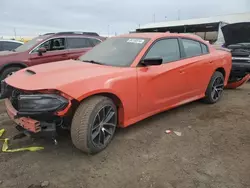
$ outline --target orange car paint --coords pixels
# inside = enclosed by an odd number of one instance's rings
[[[193,35],[164,33],[135,33],[133,34],[123,35],[118,37],[138,37],[151,38],[147,44],[134,60],[130,67],[113,67],[86,63],[70,60],[48,64],[40,65],[21,70],[17,72],[12,76],[6,79],[7,84],[20,89],[29,91],[46,90],[57,90],[71,97],[79,102],[88,97],[98,94],[111,94],[120,100],[119,110],[120,126],[125,127],[160,112],[201,98],[205,96],[205,92],[212,75],[218,69],[223,69],[225,72],[225,85],[227,84],[232,65],[231,58],[231,54],[227,52],[217,50],[208,44],[210,53],[209,54],[160,65],[160,66],[139,67],[138,64],[152,43],[159,39],[173,37],[186,37],[206,43],[201,39]],[[27,69],[34,71],[36,74],[32,75],[25,73]]]

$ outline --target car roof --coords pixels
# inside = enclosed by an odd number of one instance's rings
[[[205,42],[200,37],[194,34],[180,33],[161,32],[150,32],[146,33],[146,32],[141,33],[137,32],[139,33],[132,33],[116,36],[119,37],[134,37],[143,38],[156,39],[164,37],[186,37],[188,38],[197,40]]]
[[[0,41],[7,42],[11,42],[23,44],[23,42],[14,40],[2,39],[0,39]]]
[[[91,35],[77,34],[65,34],[57,35],[59,34],[54,34],[50,36],[53,37],[72,37],[70,36],[76,37],[91,38],[101,39],[105,39],[105,37]]]
[[[79,37],[90,38],[94,38],[103,40],[107,38],[105,37],[100,36],[96,33],[92,32],[79,32],[81,33],[77,32],[61,32],[57,33],[47,33],[43,35],[40,36],[47,36],[46,39],[57,37]]]

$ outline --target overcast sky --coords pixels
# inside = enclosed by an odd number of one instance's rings
[[[139,23],[142,25],[153,21],[153,16],[155,13],[155,21],[164,21],[165,17],[169,20],[174,20],[178,19],[178,10],[180,10],[180,19],[196,18],[235,13],[250,12],[250,0],[209,0],[205,1],[199,0],[130,0],[123,1],[119,0],[34,0],[0,0],[0,36],[5,35],[14,35],[14,27],[18,36],[22,35],[31,35],[31,36],[48,32],[71,30],[78,31],[95,31],[102,34],[114,34],[115,32],[118,34],[125,33],[138,27]]]

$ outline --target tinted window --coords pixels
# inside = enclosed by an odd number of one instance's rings
[[[202,51],[203,54],[205,54],[209,53],[208,48],[205,44],[201,43]]]
[[[180,53],[178,41],[177,39],[165,39],[159,41],[154,44],[153,45],[148,52],[145,58],[150,58],[159,57],[163,58],[163,61],[164,63],[178,60],[180,59]]]
[[[63,50],[65,49],[65,39],[63,38],[54,38],[56,39],[52,39],[45,42],[40,45],[35,49],[34,48],[33,52],[37,52],[39,48],[46,48],[47,51]]]
[[[93,47],[93,46],[89,38],[67,38],[67,44],[69,49],[82,48],[84,48]]]
[[[187,57],[191,57],[198,56],[202,54],[202,50],[201,47],[200,42],[192,40],[186,39],[182,39],[182,41],[184,48],[186,56]]]
[[[80,60],[84,62],[85,61],[93,61],[98,62],[101,64],[120,67],[125,67],[130,66],[138,54],[148,42],[150,40],[147,38],[139,38],[113,37],[115,38],[110,38],[101,43],[80,57]]]
[[[2,46],[3,50],[7,50],[10,51],[15,49],[21,45],[22,45],[22,44],[14,42],[12,42],[4,41],[2,44]]]

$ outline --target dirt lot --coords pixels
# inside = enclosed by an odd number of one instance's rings
[[[12,147],[33,145],[44,146],[45,150],[37,152],[0,153],[0,187],[7,188],[39,188],[42,181],[49,181],[49,188],[78,188],[82,187],[95,188],[99,187],[112,188],[147,188],[151,187],[162,188],[241,188],[250,187],[250,104],[250,83],[245,86],[239,89],[226,91],[222,100],[214,105],[208,105],[196,102],[160,114],[139,123],[126,129],[119,129],[111,145],[103,152],[94,156],[88,156],[75,149],[71,144],[69,134],[61,136],[57,146],[53,145],[50,140],[40,138],[33,141],[25,139],[12,141]],[[12,136],[17,132],[1,107],[1,121],[0,128],[5,128],[7,132],[6,136]],[[165,134],[165,130],[170,128],[182,132],[182,137],[172,134]]]

